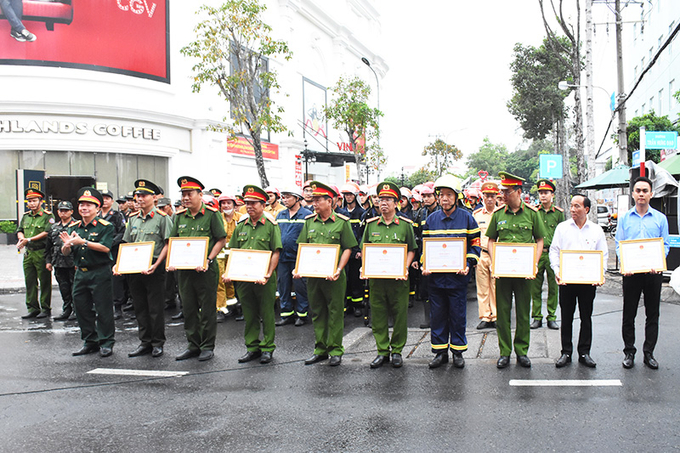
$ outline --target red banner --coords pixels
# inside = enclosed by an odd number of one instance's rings
[[[228,140],[227,145],[227,151],[234,154],[243,155],[254,157],[254,150],[251,144],[243,137],[238,137],[233,140]],[[279,156],[279,149],[278,145],[267,142],[261,142],[263,158],[278,160]]]
[[[298,187],[302,189],[303,187],[303,175],[301,157],[300,155],[296,155],[295,158],[295,183]]]

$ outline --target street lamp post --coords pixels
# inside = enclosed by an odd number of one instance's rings
[[[370,61],[366,57],[362,57],[361,60],[373,73],[375,77],[376,81],[377,89],[377,107],[380,111],[380,91],[379,78],[376,72],[372,67]],[[380,118],[378,115],[377,121],[378,125],[378,130],[380,126]],[[380,148],[380,135],[378,135],[378,148]],[[378,172],[378,179],[380,179],[380,170],[379,166],[377,170]]]

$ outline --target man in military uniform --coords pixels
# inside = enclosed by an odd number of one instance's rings
[[[490,181],[482,184],[481,189],[483,206],[473,212],[473,216],[480,228],[481,240],[481,252],[480,259],[476,267],[476,279],[478,307],[480,322],[476,329],[496,328],[496,282],[491,273],[492,268],[491,261],[488,249],[488,239],[486,232],[493,212],[496,208],[496,197],[499,192],[498,185],[494,182]]]
[[[268,196],[265,190],[255,185],[245,185],[243,191],[248,215],[237,224],[229,243],[230,250],[240,249],[272,251],[269,266],[263,279],[253,282],[235,281],[234,285],[240,301],[245,321],[245,331],[244,335],[247,353],[238,359],[238,363],[245,363],[260,357],[260,363],[265,364],[271,362],[274,349],[275,324],[276,271],[282,246],[281,239],[281,234],[274,218],[269,214],[264,212]],[[221,277],[225,283],[231,282],[226,273]],[[263,337],[260,341],[260,325],[262,325]]]
[[[170,237],[208,237],[207,267],[200,266],[192,270],[178,270],[169,266],[168,271],[176,271],[184,319],[184,326],[188,345],[186,350],[175,359],[184,360],[198,356],[199,361],[211,360],[214,356],[216,332],[216,298],[219,269],[215,259],[225,244],[226,234],[222,218],[218,210],[205,205],[202,200],[203,184],[195,178],[184,176],[178,179],[184,208],[176,210]]]
[[[119,246],[123,239],[126,227],[126,219],[122,212],[113,209],[113,194],[107,190],[101,192],[103,202],[99,216],[103,219],[111,223],[114,227],[114,235],[111,253],[114,263],[117,259]],[[129,299],[129,289],[127,281],[123,275],[114,275],[112,281],[113,289],[114,311],[114,319],[120,319],[122,316],[122,311],[123,307]],[[131,305],[127,305],[126,310],[134,309]]]
[[[72,294],[73,281],[75,276],[75,269],[72,256],[65,256],[61,251],[64,242],[60,239],[60,232],[68,230],[68,227],[72,222],[73,207],[70,201],[61,201],[58,205],[58,214],[60,221],[52,225],[48,233],[45,254],[46,267],[48,271],[54,271],[55,275],[63,302],[62,313],[53,319],[56,321],[64,321],[70,319],[75,319],[75,314],[73,309]]]
[[[420,193],[423,200],[423,206],[418,213],[416,220],[414,221],[414,225],[418,247],[416,261],[420,262],[420,253],[422,253],[422,230],[429,215],[440,209],[440,207],[437,202],[433,187],[428,185],[423,185]],[[420,298],[423,302],[424,314],[424,321],[419,327],[425,329],[430,328],[430,304],[428,292],[428,277],[423,275],[421,270],[420,288],[419,286]]]
[[[140,212],[135,216],[130,217],[123,238],[123,242],[131,243],[138,242],[154,242],[153,259],[150,268],[138,274],[128,274],[128,281],[138,326],[138,335],[141,343],[134,351],[129,353],[128,357],[135,357],[150,354],[154,357],[160,357],[163,353],[163,348],[165,341],[164,297],[165,277],[165,260],[167,252],[167,243],[172,225],[169,217],[162,211],[156,208],[154,204],[155,196],[159,194],[159,187],[150,181],[141,179],[136,181],[134,195],[140,207]]]
[[[493,262],[493,242],[530,243],[537,242],[535,261],[536,266],[543,247],[544,228],[536,210],[521,200],[523,179],[505,172],[499,172],[505,205],[496,209],[491,218],[486,234],[489,238],[488,247]],[[512,300],[513,292],[515,297],[516,329],[514,341],[514,348],[519,366],[531,367],[531,360],[527,357],[530,335],[531,289],[534,277],[526,278],[499,277],[496,282],[497,316],[497,329],[500,353],[500,357],[497,363],[497,368],[506,368],[509,364],[513,345],[511,335],[511,322]]]
[[[556,321],[556,313],[558,302],[558,286],[555,278],[555,274],[550,264],[549,251],[553,236],[557,225],[565,220],[564,211],[553,204],[555,185],[551,180],[541,179],[537,183],[540,205],[538,209],[539,216],[544,226],[545,234],[541,256],[538,263],[537,275],[532,287],[532,315],[533,321],[530,326],[532,330],[542,327],[542,290],[545,272],[547,276],[548,292],[547,301],[547,324],[548,328],[557,330],[559,327]]]
[[[52,213],[42,208],[43,193],[36,189],[29,188],[24,191],[29,211],[25,213],[20,222],[17,231],[18,240],[17,247],[19,251],[26,248],[23,261],[26,290],[26,305],[29,313],[21,317],[24,319],[37,318],[45,318],[51,316],[51,272],[46,268],[45,253],[48,231],[54,222]],[[38,302],[38,284],[40,288],[40,302]]]
[[[431,338],[432,352],[436,355],[429,364],[429,368],[437,368],[448,362],[448,350],[452,350],[454,367],[463,368],[465,364],[462,353],[467,350],[466,323],[467,289],[470,269],[478,262],[480,251],[480,230],[471,213],[458,201],[461,188],[460,180],[452,175],[444,175],[435,182],[435,188],[441,209],[428,216],[423,227],[423,240],[430,238],[449,238],[462,237],[466,239],[465,268],[455,272],[431,273],[424,262],[422,273],[428,278],[429,296],[431,307]]]
[[[398,368],[403,365],[402,351],[407,339],[407,318],[409,295],[408,271],[415,255],[416,243],[411,220],[396,215],[400,194],[399,187],[391,182],[383,182],[378,185],[379,204],[381,216],[367,220],[361,243],[366,244],[406,244],[408,253],[406,259],[406,277],[395,279],[369,279],[369,297],[371,309],[372,330],[376,343],[378,355],[371,364],[370,368],[377,368],[390,361],[390,352],[393,367]],[[394,323],[392,338],[389,337],[388,319],[391,315]]]
[[[364,283],[360,278],[360,270],[361,264],[360,249],[357,245],[353,250],[346,268],[347,279],[346,300],[346,307],[353,312],[355,317],[359,317],[363,315],[364,292]],[[347,182],[341,189],[341,193],[344,199],[345,209],[350,219],[350,223],[357,242],[361,240],[363,231],[362,218],[365,211],[358,203],[356,198],[359,188],[357,184],[353,182]]]
[[[113,351],[115,326],[113,316],[111,253],[115,228],[111,223],[101,218],[97,214],[103,200],[100,192],[90,187],[83,187],[77,192],[78,208],[82,220],[71,224],[67,232],[63,231],[59,236],[63,242],[62,253],[67,256],[72,253],[76,268],[73,287],[73,300],[84,346],[72,354],[76,356],[99,352],[102,357],[109,357]]]
[[[340,244],[341,253],[336,271],[325,278],[308,278],[308,296],[313,315],[312,319],[315,333],[315,347],[313,355],[305,361],[305,366],[330,358],[329,365],[334,366],[340,365],[344,349],[342,345],[344,322],[344,302],[346,283],[346,275],[344,269],[357,242],[347,217],[332,211],[333,199],[338,195],[331,187],[318,181],[312,181],[310,185],[313,192],[314,214],[308,216],[298,239],[297,243]],[[298,273],[293,278],[301,278]]]

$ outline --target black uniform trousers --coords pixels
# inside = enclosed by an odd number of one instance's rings
[[[593,303],[596,292],[596,287],[589,284],[570,284],[559,286],[559,302],[562,322],[561,329],[561,353],[572,356],[573,350],[572,338],[574,314],[577,304],[579,309],[580,325],[580,330],[577,348],[578,355],[590,354],[592,339],[592,321]]]
[[[148,275],[138,274],[129,274],[128,281],[133,305],[138,325],[138,335],[142,346],[147,347],[162,347],[165,342],[164,296],[165,276],[164,266],[160,265],[153,274]]]
[[[624,342],[624,353],[636,354],[635,341],[635,319],[641,294],[644,294],[644,302],[646,318],[645,327],[645,340],[643,346],[643,353],[653,353],[658,339],[658,325],[661,287],[662,283],[662,274],[641,273],[623,277],[623,313],[622,334]]]
[[[113,347],[114,343],[115,325],[113,317],[112,282],[112,274],[110,265],[106,264],[93,267],[89,267],[87,271],[80,269],[75,272],[73,291],[73,299],[78,323],[81,330],[81,337],[86,346]]]
[[[54,267],[54,272],[56,280],[57,280],[60,292],[63,302],[62,311],[71,313],[73,310],[73,302],[72,295],[73,283],[75,275],[75,269],[74,265],[69,267]]]

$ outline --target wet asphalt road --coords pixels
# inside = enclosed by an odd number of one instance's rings
[[[476,301],[468,302],[468,349],[465,369],[454,369],[449,365],[433,371],[426,366],[430,358],[428,332],[418,328],[423,318],[420,304],[409,310],[409,337],[404,368],[368,369],[375,354],[373,338],[361,319],[346,316],[345,345],[347,350],[341,366],[333,369],[325,363],[303,366],[313,347],[312,325],[278,327],[273,364],[237,364],[237,358],[243,354],[243,324],[230,319],[219,325],[215,360],[203,363],[192,360],[177,363],[173,357],[185,348],[182,325],[168,323],[164,357],[126,357],[138,344],[134,321],[118,322],[113,357],[71,357],[81,345],[76,324],[20,320],[25,311],[22,294],[0,295],[0,452],[86,451],[440,451],[670,451],[679,449],[680,393],[680,354],[677,347],[680,306],[662,303],[660,337],[656,352],[661,367],[657,372],[643,366],[641,352],[633,370],[621,368],[620,297],[600,293],[595,304],[593,355],[599,366],[592,371],[576,363],[558,371],[553,364],[559,353],[559,333],[545,328],[532,332],[532,369],[518,368],[514,362],[506,370],[496,370],[497,339],[493,331],[476,331]],[[613,387],[516,387],[510,380],[531,380],[620,380],[622,385]],[[177,377],[119,376],[87,373],[98,368],[189,372]],[[644,321],[642,309],[638,316],[638,350]],[[52,303],[61,302],[56,291]]]

